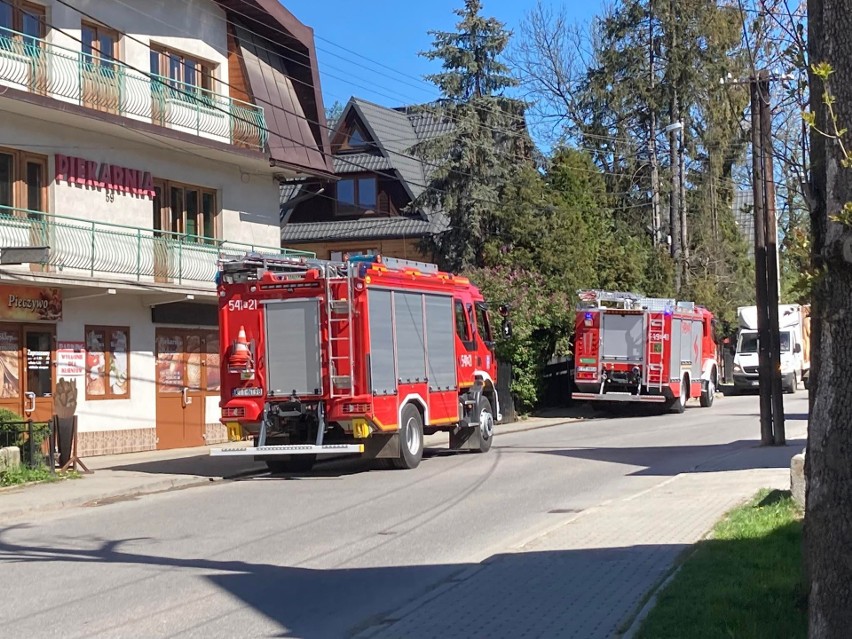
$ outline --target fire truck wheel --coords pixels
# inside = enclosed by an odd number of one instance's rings
[[[667,402],[667,408],[672,412],[680,414],[684,412],[688,398],[689,392],[689,376],[684,375],[681,380],[679,396]]]
[[[417,467],[422,459],[423,449],[423,422],[420,412],[414,405],[409,403],[402,409],[399,437],[400,456],[393,460],[394,467],[400,469],[412,469]]]
[[[705,408],[713,405],[715,393],[715,373],[711,373],[711,376],[701,393],[700,400],[700,406]]]
[[[489,399],[485,397],[481,397],[479,407],[479,447],[474,449],[473,452],[484,453],[488,452],[491,447],[493,439],[494,421],[493,410]]]
[[[266,460],[266,464],[269,471],[274,474],[289,473],[305,473],[311,471],[316,460],[316,455],[293,455],[290,459],[284,460],[279,459],[271,460]]]

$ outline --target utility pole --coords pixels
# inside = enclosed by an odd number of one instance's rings
[[[752,177],[754,208],[754,234],[755,280],[758,335],[760,421],[761,443],[766,446],[774,443],[772,417],[772,391],[770,379],[768,296],[766,285],[766,250],[765,235],[764,182],[763,173],[764,169],[761,128],[761,101],[759,95],[759,87],[755,78],[750,81],[751,98]]]
[[[778,270],[777,225],[772,144],[770,90],[770,80],[768,71],[762,70],[757,77],[758,97],[760,104],[760,119],[761,149],[763,156],[763,196],[765,221],[764,232],[766,240],[766,280],[769,320],[773,434],[773,444],[778,445],[785,445],[785,419],[782,390],[780,344],[780,332],[778,312],[779,301]]]
[[[687,223],[687,207],[685,187],[685,159],[684,146],[685,134],[684,127],[682,124],[679,130],[679,166],[678,171],[679,175],[680,201],[680,234],[681,264],[677,266],[682,272],[682,284],[688,286],[689,282],[688,264],[689,260],[688,226]]]
[[[653,104],[647,104],[650,113],[649,130],[649,157],[651,172],[652,206],[652,225],[653,247],[658,247],[661,237],[660,194],[660,188],[656,141],[657,127],[656,112]],[[654,20],[654,5],[653,0],[649,0],[649,98],[653,96],[655,84]]]
[[[681,277],[682,273],[681,262],[681,230],[680,226],[681,218],[680,210],[681,206],[680,198],[681,194],[680,175],[680,146],[678,142],[678,123],[679,111],[676,90],[672,97],[670,112],[673,122],[666,128],[670,135],[670,152],[671,184],[669,225],[671,240],[671,256],[675,264],[675,289],[679,294],[681,287]]]

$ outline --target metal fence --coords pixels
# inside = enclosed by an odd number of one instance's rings
[[[146,228],[140,228],[4,206],[0,206],[0,246],[17,248],[46,246],[50,249],[47,265],[59,271],[93,277],[100,274],[109,276],[124,275],[145,283],[172,283],[181,284],[191,282],[213,283],[219,259],[238,258],[248,253],[258,253],[275,257],[288,255],[313,257],[314,253],[223,240]]]
[[[52,471],[54,466],[51,462],[51,455],[47,451],[53,450],[54,445],[51,424],[47,422],[35,422],[31,420],[25,421],[12,421],[0,423],[0,448],[16,446],[21,449],[21,460],[24,465],[33,468],[47,465]]]
[[[150,73],[143,73],[114,59],[102,57],[55,45],[45,40],[0,27],[0,84],[87,107],[94,110],[123,116],[194,134],[198,136],[259,150],[264,148],[269,136],[262,107],[241,101],[207,88]]]

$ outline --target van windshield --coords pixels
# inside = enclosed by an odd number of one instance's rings
[[[741,334],[740,340],[739,353],[754,353],[758,352],[758,345],[759,341],[756,333]],[[788,332],[780,332],[780,352],[791,352],[791,334]]]

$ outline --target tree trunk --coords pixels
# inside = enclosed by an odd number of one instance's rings
[[[812,130],[811,151],[813,203],[811,214],[813,262],[819,274],[813,291],[812,322],[812,365],[810,377],[811,409],[806,460],[807,487],[805,529],[805,545],[810,583],[809,602],[809,636],[814,639],[849,637],[852,626],[852,446],[852,276],[852,228],[831,220],[852,197],[852,169],[842,167],[841,145]],[[835,69],[829,80],[829,90],[836,99],[834,106],[840,130],[852,126],[852,0],[808,0],[809,27],[809,57],[811,63],[827,62]],[[835,131],[822,97],[825,86],[812,73],[810,90],[812,111],[816,114],[816,127],[823,131]],[[848,133],[843,141],[848,149],[850,144]]]

